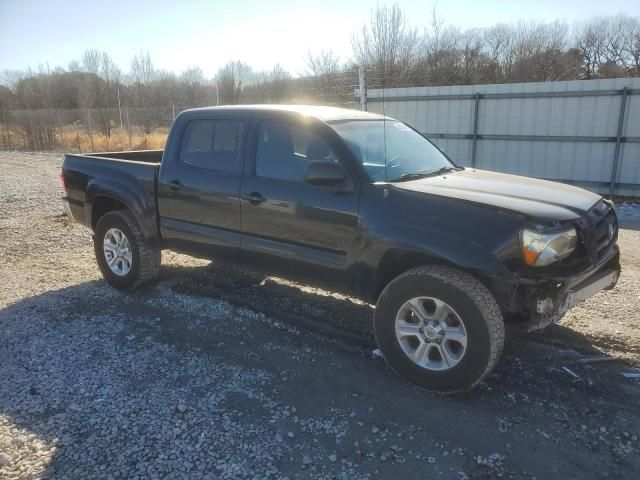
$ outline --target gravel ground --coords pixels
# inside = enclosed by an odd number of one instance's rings
[[[622,376],[640,365],[640,207],[630,204],[621,206],[623,274],[617,288],[584,302],[543,335],[512,335],[498,369],[478,388],[465,396],[445,397],[424,392],[395,377],[376,353],[370,329],[371,307],[342,296],[164,251],[162,276],[157,286],[124,295],[103,283],[93,257],[89,232],[63,218],[58,177],[61,155],[0,153],[0,478],[426,478],[461,479],[636,478],[640,469],[640,380]],[[613,361],[582,364],[582,360],[605,354]]]

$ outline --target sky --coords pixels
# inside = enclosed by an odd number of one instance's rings
[[[377,4],[384,5],[392,2],[361,0],[234,0],[92,0],[0,0],[0,70],[22,70],[30,66],[36,70],[39,65],[64,66],[81,57],[83,51],[89,48],[107,52],[124,72],[128,71],[132,57],[141,52],[149,52],[156,67],[178,73],[192,66],[199,66],[208,78],[213,76],[219,67],[232,60],[241,60],[258,70],[268,70],[278,63],[294,75],[305,74],[307,53],[331,48],[344,62],[350,58],[352,34],[361,28]],[[438,0],[437,13],[445,22],[466,29],[525,20],[551,21],[562,20],[572,23],[596,16],[624,13],[634,16],[640,15],[640,0]],[[404,10],[411,25],[420,29],[429,24],[433,0],[398,0],[398,4]]]

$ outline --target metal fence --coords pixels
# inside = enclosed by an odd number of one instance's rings
[[[460,165],[554,180],[579,185],[602,194],[640,197],[640,78],[580,81],[379,89],[367,89],[366,106],[369,111],[386,114],[408,123],[429,137]]]

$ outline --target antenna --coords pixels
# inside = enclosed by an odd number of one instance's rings
[[[123,132],[123,121],[121,105],[119,87],[117,90],[118,107],[119,111],[120,125],[120,134],[122,146],[122,149],[124,152],[125,148]]]
[[[387,152],[386,129],[386,119],[385,96],[386,74],[386,68],[385,68],[382,79],[382,100],[383,122],[383,134],[384,154],[385,176],[385,181],[388,181],[387,160]]]

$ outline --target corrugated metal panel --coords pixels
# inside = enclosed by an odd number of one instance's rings
[[[474,95],[515,94],[542,94],[554,92],[554,97],[500,98],[481,98],[479,104],[476,166],[480,168],[577,183],[602,193],[608,193],[614,160],[615,145],[622,98],[618,91],[626,87],[635,90],[633,95],[628,95],[622,137],[629,137],[629,143],[621,143],[618,165],[617,194],[640,196],[640,120],[640,78],[536,83],[405,88],[368,90],[369,111],[386,114],[399,119],[428,135],[448,135],[469,136],[465,138],[434,138],[434,142],[459,164],[466,166],[471,164],[474,115]],[[575,137],[572,141],[560,138],[531,140],[527,139],[482,139],[483,135],[506,135],[560,137]],[[576,92],[595,92],[601,92],[598,96],[576,96]],[[444,96],[470,96],[466,98],[435,99]]]

